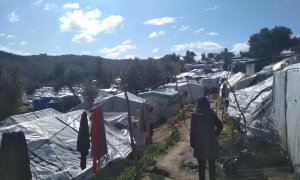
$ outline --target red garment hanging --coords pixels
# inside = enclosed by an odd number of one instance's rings
[[[100,168],[100,162],[101,156],[102,156],[108,153],[107,147],[106,138],[104,121],[103,114],[101,106],[99,106],[93,109],[92,120],[92,125],[90,134],[92,147],[93,167],[93,172],[97,174]]]

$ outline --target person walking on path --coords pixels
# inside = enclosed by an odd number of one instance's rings
[[[209,176],[210,180],[216,180],[216,169],[215,162],[219,155],[219,147],[217,137],[221,132],[223,128],[223,124],[222,123],[215,113],[210,107],[207,97],[199,97],[196,111],[192,114],[191,123],[190,140],[190,144],[194,150],[194,157],[196,157],[198,161],[199,173],[199,180],[205,180],[205,173],[206,161],[208,161],[209,167]]]

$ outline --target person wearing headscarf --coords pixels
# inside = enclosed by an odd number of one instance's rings
[[[223,128],[223,124],[217,116],[215,112],[211,109],[207,97],[200,97],[197,104],[196,111],[192,115],[191,120],[190,143],[194,151],[194,157],[196,157],[198,161],[199,173],[199,180],[205,180],[205,173],[206,161],[208,161],[209,167],[209,174],[210,180],[216,180],[216,169],[215,162],[219,155],[219,147],[217,137],[221,132]]]

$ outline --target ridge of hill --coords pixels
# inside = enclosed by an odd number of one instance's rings
[[[63,62],[67,67],[78,67],[84,72],[89,72],[96,61],[101,61],[103,66],[106,70],[110,70],[113,72],[119,72],[119,70],[127,64],[130,59],[118,60],[103,58],[99,56],[79,55],[75,55],[71,54],[54,56],[45,54],[34,55],[30,55],[26,56],[18,55],[2,51],[0,51],[0,61],[5,61],[5,62],[17,64],[21,66],[24,74],[30,78],[43,77],[48,76],[53,72],[55,64],[59,62]]]

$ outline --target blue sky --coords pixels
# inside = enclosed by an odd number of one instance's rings
[[[71,54],[84,55],[82,54],[95,55],[109,58],[154,57],[160,57],[166,54],[174,52],[183,55],[187,49],[195,51],[199,58],[202,53],[218,52],[226,48],[234,52],[242,50],[247,50],[248,46],[246,43],[250,35],[264,27],[285,26],[291,28],[295,36],[300,36],[300,0],[294,0],[77,0],[73,1],[53,0],[12,0],[8,1],[0,0],[0,50],[11,52],[24,55],[46,53],[52,55]]]

